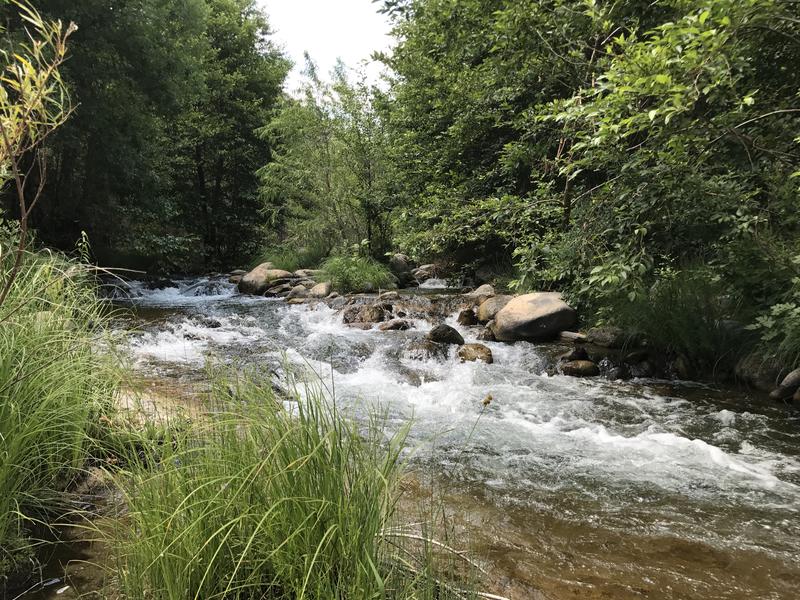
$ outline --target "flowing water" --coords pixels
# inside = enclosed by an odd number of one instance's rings
[[[423,318],[413,321],[415,328],[404,333],[353,329],[343,324],[340,315],[325,305],[289,306],[284,301],[235,295],[233,287],[218,281],[201,280],[158,291],[135,287],[134,309],[139,332],[132,336],[128,350],[137,370],[148,377],[200,381],[208,362],[245,366],[281,373],[288,365],[318,378],[359,417],[367,406],[384,410],[391,428],[411,421],[411,464],[419,475],[419,485],[409,485],[409,495],[422,501],[431,484],[445,497],[458,531],[485,563],[496,593],[515,598],[673,598],[800,599],[800,421],[798,414],[735,391],[686,382],[636,380],[627,382],[548,376],[546,367],[562,349],[555,345],[486,343],[494,353],[495,364],[460,363],[452,351],[447,361],[410,359],[402,349],[433,326]],[[473,343],[478,330],[458,326],[454,314],[446,319]]]

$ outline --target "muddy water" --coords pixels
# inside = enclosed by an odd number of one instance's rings
[[[392,428],[412,420],[410,460],[415,475],[408,485],[408,502],[424,502],[431,487],[444,496],[460,537],[483,559],[495,592],[514,598],[792,599],[800,597],[800,420],[797,415],[736,391],[685,382],[581,380],[546,374],[546,367],[560,348],[548,345],[489,343],[496,363],[459,363],[453,353],[446,361],[410,359],[402,350],[432,326],[422,318],[414,321],[415,329],[404,333],[349,329],[329,307],[288,306],[282,301],[238,296],[222,282],[184,282],[175,288],[152,292],[136,289],[133,320],[139,327],[128,348],[133,365],[144,376],[183,382],[200,381],[209,362],[256,368],[280,375],[288,366],[322,382],[359,419],[372,407],[384,411]],[[478,331],[458,326],[452,314],[447,319],[471,342]],[[493,400],[486,409],[482,403],[488,394]]]

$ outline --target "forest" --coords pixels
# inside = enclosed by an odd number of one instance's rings
[[[328,74],[306,53],[300,88],[286,85],[293,63],[276,38],[267,9],[254,0],[0,0],[0,533],[0,596],[17,599],[32,581],[20,573],[47,562],[41,555],[66,520],[101,540],[119,571],[113,598],[180,600],[187,598],[507,598],[480,590],[498,587],[455,547],[457,525],[446,519],[445,496],[470,477],[445,473],[444,493],[429,492],[430,528],[414,533],[396,524],[405,509],[399,490],[408,484],[403,448],[415,434],[412,426],[386,434],[394,413],[352,420],[326,401],[327,383],[312,391],[279,361],[246,363],[252,348],[192,371],[169,372],[171,394],[190,379],[205,408],[182,420],[141,422],[120,412],[118,398],[165,385],[138,362],[153,323],[185,345],[202,340],[203,350],[236,342],[258,318],[199,310],[184,322],[157,312],[120,316],[107,306],[121,292],[146,298],[189,281],[214,296],[230,282],[243,292],[248,275],[268,268],[281,295],[302,304],[317,291],[349,329],[407,331],[427,319],[457,327],[450,299],[408,300],[382,293],[433,281],[473,301],[487,283],[503,302],[484,320],[482,298],[456,316],[459,325],[491,324],[510,299],[556,291],[577,317],[566,329],[620,332],[619,352],[669,366],[632,378],[688,380],[723,386],[721,394],[773,392],[764,411],[789,410],[766,438],[795,462],[800,347],[800,6],[796,0],[373,0],[374,8],[390,22],[393,47],[372,55],[385,69],[379,80],[340,60]],[[99,464],[130,514],[107,529],[65,501]],[[480,470],[480,424],[498,403],[477,375],[472,391],[483,399],[460,441],[470,451],[452,461]],[[747,430],[735,447],[685,421],[692,453],[705,444],[740,459],[752,441]],[[364,365],[363,348],[354,342],[341,368],[334,350],[308,352],[344,378]],[[631,439],[655,443],[673,432],[647,420]],[[433,367],[419,375],[396,369],[419,389],[443,376]],[[792,466],[779,467],[770,494],[794,485]],[[715,405],[720,414],[759,405],[765,397]],[[757,467],[730,467],[747,474],[780,462],[764,451]],[[230,322],[240,328],[222,342],[190,327],[226,332]],[[379,316],[367,319],[361,296],[372,292]],[[800,583],[800,573],[784,576],[774,598]],[[268,408],[288,399],[298,407],[292,415]],[[503,362],[506,352],[493,346],[486,363]],[[713,597],[706,587],[680,597]],[[272,379],[278,371],[292,381],[280,387]],[[565,360],[588,362],[583,349]],[[485,495],[460,488],[462,500]],[[757,511],[777,499],[759,496]]]

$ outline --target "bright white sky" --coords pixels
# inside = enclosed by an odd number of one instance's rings
[[[318,66],[320,75],[326,77],[340,57],[350,68],[356,68],[376,50],[388,50],[391,46],[390,28],[387,17],[377,12],[378,5],[369,0],[258,0],[268,15],[270,24],[275,33],[274,38],[284,49],[294,62],[295,66],[287,81],[287,91],[293,91],[297,87],[304,64],[303,53],[307,50]],[[371,80],[376,81],[382,68],[374,62],[367,70]]]

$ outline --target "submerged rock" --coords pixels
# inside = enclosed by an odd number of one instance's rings
[[[493,362],[493,356],[491,350],[487,347],[481,344],[465,344],[459,348],[458,355],[464,363],[465,362],[472,361],[470,362],[481,361],[491,365]]]
[[[427,338],[430,341],[442,344],[458,345],[462,345],[465,343],[464,339],[459,332],[449,325],[441,324],[435,327],[428,333]]]
[[[574,360],[565,363],[560,367],[564,375],[576,377],[592,377],[600,375],[600,370],[597,364],[589,360]]]
[[[409,344],[403,351],[403,356],[413,360],[423,360],[436,359],[441,360],[447,358],[448,350],[448,345],[438,343],[426,338],[426,339],[417,340]]]
[[[577,312],[564,302],[560,294],[553,291],[528,294],[514,298],[497,313],[493,330],[498,341],[546,341],[557,337],[560,332],[572,329],[577,323]]]

